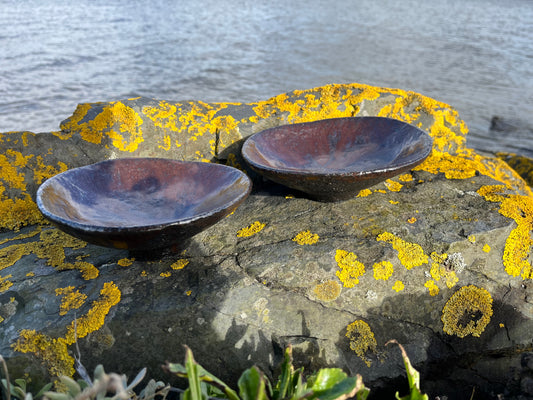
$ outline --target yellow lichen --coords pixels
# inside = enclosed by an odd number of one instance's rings
[[[417,218],[416,217],[412,217],[407,220],[408,223],[413,224],[417,221]]]
[[[370,352],[375,352],[377,347],[377,342],[369,325],[365,321],[357,320],[347,326],[347,327],[345,336],[349,339],[350,343],[349,345],[351,350],[355,352],[357,356],[362,359],[369,368],[372,365],[367,355]]]
[[[117,262],[118,265],[124,267],[131,266],[135,260],[135,258],[121,258],[123,259],[119,259]]]
[[[401,183],[394,181],[393,181],[390,179],[389,179],[385,181],[385,185],[389,191],[395,192],[399,192],[403,186]]]
[[[433,251],[430,256],[433,261],[435,261],[431,264],[430,273],[432,278],[436,281],[444,280],[447,287],[451,288],[455,286],[459,280],[454,270],[448,269],[441,264],[445,263],[449,256],[445,253],[439,254]]]
[[[249,237],[254,235],[261,231],[265,226],[267,224],[256,221],[249,226],[241,229],[237,232],[237,237]]]
[[[39,258],[47,260],[46,263],[60,271],[65,270],[79,270],[82,274],[83,278],[87,280],[96,278],[99,274],[98,270],[93,264],[82,261],[77,261],[73,263],[65,262],[65,248],[79,249],[84,247],[88,244],[56,229],[52,228],[51,229],[39,230],[39,240],[25,243],[15,244],[0,249],[0,270],[9,267],[26,255],[33,254]]]
[[[441,319],[443,323],[443,331],[449,335],[455,335],[461,338],[471,334],[472,336],[479,337],[489,323],[493,313],[492,306],[492,297],[488,291],[473,285],[469,285],[461,288],[451,296],[443,308]]]
[[[506,272],[510,275],[515,277],[521,275],[524,280],[533,278],[533,269],[529,261],[530,250],[533,243],[531,236],[531,232],[533,229],[533,197],[513,194],[505,195],[501,193],[506,189],[501,185],[483,186],[478,191],[487,201],[500,202],[500,206],[499,213],[514,220],[517,225],[511,232],[506,241],[503,256],[503,262]]]
[[[484,245],[482,250],[486,253],[489,253],[491,249],[491,247],[487,244]]]
[[[433,280],[429,280],[423,285],[428,289],[430,296],[435,296],[439,293],[439,289],[438,287]]]
[[[103,107],[101,111],[93,118],[87,121],[87,114],[93,107],[89,104],[80,104],[72,116],[61,125],[62,131],[78,132],[85,141],[96,144],[100,144],[106,135],[110,139],[113,146],[122,151],[134,152],[144,140],[142,131],[140,127],[143,123],[142,118],[130,107],[121,102],[112,102]],[[113,128],[118,128],[118,131]]]
[[[171,272],[169,271],[164,271],[166,272],[162,272],[161,271],[160,276],[165,278],[167,277],[170,277],[171,276]]]
[[[189,264],[189,260],[185,259],[178,259],[178,260],[170,265],[170,267],[174,270],[180,270],[182,269]]]
[[[356,197],[366,197],[372,194],[372,191],[369,189],[364,189],[360,191],[359,192]]]
[[[303,231],[297,234],[292,240],[299,244],[300,245],[311,245],[317,243],[319,239],[319,235],[317,234],[311,233],[308,229],[307,231]]]
[[[403,291],[404,289],[404,285],[402,281],[396,281],[392,287],[392,289],[396,291],[397,292]]]
[[[338,277],[345,287],[353,287],[359,283],[359,277],[363,275],[365,271],[365,267],[364,264],[357,260],[357,256],[353,253],[338,249],[336,251],[335,260],[341,270],[336,272],[337,277]]]
[[[388,280],[392,274],[393,272],[393,265],[391,262],[387,261],[383,261],[376,263],[373,265],[374,277],[376,280]]]
[[[12,282],[8,280],[8,278],[12,278],[12,275],[8,275],[4,277],[3,278],[0,274],[0,293],[7,291],[13,284]]]
[[[389,203],[395,205],[399,204],[399,201],[389,200]]]
[[[59,376],[63,375],[70,376],[74,375],[74,359],[69,355],[67,346],[75,343],[76,341],[101,328],[110,309],[120,301],[121,293],[117,286],[112,282],[105,282],[100,293],[100,298],[94,301],[88,313],[75,320],[68,326],[65,337],[53,338],[33,330],[22,330],[18,339],[13,345],[14,350],[23,353],[32,353],[46,365],[50,374],[55,376]]]
[[[84,303],[88,295],[81,293],[72,286],[69,286],[64,288],[58,288],[55,290],[56,296],[63,296],[61,302],[59,315],[66,315],[69,310],[80,308]]]
[[[474,244],[475,242],[476,244],[476,239],[475,235],[471,234],[473,235],[469,235],[467,239],[468,239],[469,242]]]
[[[428,256],[424,252],[420,245],[413,243],[407,242],[393,234],[388,232],[385,232],[377,236],[376,241],[384,241],[392,244],[393,248],[398,251],[398,257],[402,265],[404,265],[408,269],[428,263]]]
[[[399,181],[404,182],[409,182],[413,181],[413,176],[411,174],[407,173],[408,174],[403,174],[398,177]]]
[[[316,297],[320,300],[327,302],[337,299],[341,292],[341,285],[337,282],[333,280],[329,280],[325,282],[317,285],[316,285],[313,291]]]

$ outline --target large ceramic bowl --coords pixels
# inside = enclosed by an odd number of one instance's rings
[[[427,133],[407,123],[394,119],[379,117],[351,117],[328,119],[306,123],[280,126],[262,131],[248,138],[242,147],[242,154],[253,170],[273,181],[306,193],[313,198],[322,201],[340,201],[354,197],[359,191],[411,169],[422,162],[430,154],[432,147],[432,139]]]
[[[187,162],[157,158],[127,158],[104,161],[64,172],[49,179],[39,187],[37,194],[37,204],[43,215],[67,233],[91,243],[109,247],[140,250],[171,247],[180,243],[212,225],[233,211],[245,200],[251,189],[251,182],[245,174],[234,168],[213,163]]]

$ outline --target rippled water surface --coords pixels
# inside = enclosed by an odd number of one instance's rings
[[[146,1],[134,0],[51,0],[43,1],[1,0],[0,8],[0,131],[27,130],[38,132],[57,130],[61,121],[71,115],[78,103],[114,100],[136,96],[144,96],[177,101],[191,99],[209,101],[256,101],[296,89],[305,89],[330,83],[357,82],[416,91],[457,107],[470,129],[469,144],[476,148],[512,151],[533,156],[533,0],[367,0],[339,1],[159,0]],[[497,115],[506,125],[505,132],[489,131],[491,118]]]

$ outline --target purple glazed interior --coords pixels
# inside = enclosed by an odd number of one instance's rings
[[[312,122],[275,127],[255,134],[244,143],[242,150],[243,157],[253,169],[274,181],[307,193],[321,200],[332,201],[347,199],[358,191],[410,169],[422,162],[430,154],[432,147],[432,138],[425,132],[400,120],[378,117],[352,117],[328,119]]]
[[[431,149],[431,138],[423,131],[411,125],[394,119],[375,117],[329,119],[314,122],[282,126],[266,130],[255,135],[246,142],[243,152],[250,162],[261,167],[281,171],[314,174],[356,173],[363,174],[382,170],[393,169],[410,164],[426,157]]]
[[[155,247],[171,243],[174,237],[178,240],[191,236],[211,225],[232,211],[248,196],[251,186],[249,178],[237,169],[218,164],[151,158],[130,158],[103,161],[95,164],[69,170],[46,181],[37,191],[37,203],[43,215],[69,233],[91,242],[114,247],[114,242],[121,242],[122,248],[140,247]],[[159,244],[158,231],[168,236]],[[153,241],[152,245],[143,241]]]

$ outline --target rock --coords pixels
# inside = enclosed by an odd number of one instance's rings
[[[131,377],[145,365],[154,379],[171,380],[160,367],[165,361],[182,362],[185,344],[192,348],[196,359],[211,372],[234,385],[243,369],[255,364],[271,376],[287,344],[293,344],[296,363],[311,371],[327,366],[341,367],[351,374],[361,373],[375,398],[405,386],[405,373],[398,348],[384,345],[389,339],[398,339],[421,374],[422,390],[436,397],[465,398],[473,392],[488,399],[504,392],[509,399],[531,383],[519,374],[523,354],[530,353],[533,322],[531,253],[533,214],[533,194],[521,177],[500,159],[481,155],[465,147],[466,126],[452,107],[416,93],[352,84],[335,85],[284,94],[262,102],[249,104],[157,101],[143,98],[106,103],[82,104],[61,126],[61,131],[48,133],[12,132],[0,135],[0,209],[3,216],[0,243],[0,352],[7,360],[12,376],[74,375],[75,356],[90,371],[98,364]],[[434,150],[427,160],[413,171],[360,192],[356,198],[340,203],[320,203],[254,175],[254,191],[235,213],[195,237],[181,252],[138,253],[97,247],[65,235],[42,220],[34,202],[36,188],[47,178],[65,170],[108,158],[150,156],[225,163],[245,169],[238,150],[246,137],[268,127],[332,117],[378,115],[400,119],[425,129],[434,139]]]

